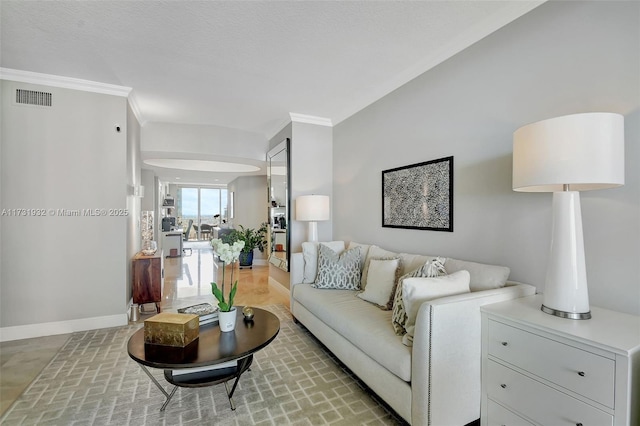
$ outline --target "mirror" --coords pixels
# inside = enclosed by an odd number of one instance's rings
[[[269,262],[275,266],[289,272],[290,240],[289,226],[291,205],[289,190],[290,186],[289,159],[290,139],[287,138],[267,153],[267,157],[268,207],[269,234],[268,238],[269,244]]]

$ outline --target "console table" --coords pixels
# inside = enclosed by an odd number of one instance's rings
[[[535,295],[504,302],[482,306],[482,391],[481,426],[514,424],[525,425],[590,426],[611,425],[620,426],[640,423],[640,317],[591,306],[592,318],[588,320],[569,320],[546,314],[541,311],[542,295]]]
[[[237,308],[236,329],[231,332],[221,332],[218,324],[208,324],[200,327],[199,337],[186,347],[182,348],[144,344],[144,329],[139,329],[128,341],[128,355],[136,361],[161,392],[165,395],[166,399],[160,410],[164,411],[178,387],[202,387],[224,383],[232,411],[236,408],[232,398],[240,377],[252,364],[254,354],[274,340],[280,329],[279,319],[271,312],[255,307],[253,321],[245,321],[241,313],[242,306]],[[164,379],[175,386],[169,393],[165,390],[146,367],[164,369]],[[233,385],[229,390],[228,382],[235,378]]]

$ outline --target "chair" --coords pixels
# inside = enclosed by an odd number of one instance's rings
[[[189,219],[188,225],[185,232],[183,236],[183,241],[186,242],[189,240],[190,231],[193,224],[193,219]],[[190,247],[183,247],[183,251],[182,249],[184,255],[187,255],[187,251],[189,256],[192,254],[192,248]]]
[[[210,238],[211,234],[212,226],[208,224],[202,224],[200,227],[200,233],[203,239],[207,240]]]
[[[191,228],[193,225],[193,219],[191,219],[188,221],[188,225],[184,234],[183,241],[188,241],[190,233]]]

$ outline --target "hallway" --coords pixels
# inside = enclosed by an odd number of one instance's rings
[[[179,308],[205,302],[217,305],[211,291],[211,283],[216,275],[218,284],[222,283],[222,263],[214,261],[213,251],[208,242],[201,241],[195,242],[188,241],[184,245],[187,253],[181,257],[173,258],[166,258],[164,266],[165,276],[161,309],[173,311]],[[273,304],[283,304],[289,307],[289,294],[288,289],[269,277],[269,265],[254,265],[252,269],[240,269],[236,266],[234,273],[234,280],[238,279],[238,288],[234,304],[258,306]],[[225,278],[226,286],[230,281],[230,271],[227,266]],[[146,309],[151,311],[151,305]]]

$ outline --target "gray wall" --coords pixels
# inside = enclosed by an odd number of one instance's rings
[[[328,195],[333,206],[332,170],[333,152],[333,129],[330,127],[306,123],[292,122],[291,154],[291,198],[292,202],[291,215],[289,221],[291,241],[291,252],[298,252],[302,250],[301,244],[308,239],[308,222],[296,221],[296,200],[298,196],[315,194],[320,195]],[[331,220],[317,223],[319,241],[331,241],[333,225]]]
[[[516,193],[511,190],[512,133],[527,123],[566,114],[596,111],[616,112],[625,115],[626,161],[626,184],[622,188],[581,193],[587,267],[591,305],[640,314],[640,129],[640,2],[551,2],[543,5],[431,70],[336,126],[334,130],[334,208],[334,238],[374,243],[391,250],[439,255],[506,265],[511,268],[511,279],[531,283],[543,291],[550,236],[551,214],[551,193]],[[451,155],[455,157],[454,233],[381,228],[381,171]]]
[[[155,175],[152,170],[141,169],[141,183],[144,187],[144,196],[141,201],[141,211],[153,211],[157,207],[156,194]]]
[[[122,97],[2,80],[2,175],[1,208],[6,209],[46,209],[47,216],[29,217],[1,216],[2,274],[0,282],[0,322],[3,340],[11,340],[13,331],[17,330],[22,338],[67,332],[72,328],[85,329],[126,324],[127,233],[127,216],[63,216],[51,213],[51,209],[127,209],[127,99]],[[13,105],[12,100],[16,88],[53,92],[53,106],[49,108]],[[119,134],[114,130],[117,124],[123,129]]]

